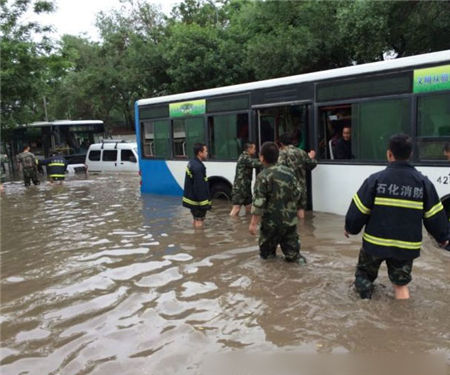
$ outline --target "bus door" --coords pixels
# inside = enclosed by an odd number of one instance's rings
[[[290,104],[274,105],[255,108],[257,120],[258,145],[259,149],[263,143],[268,141],[277,142],[280,135],[287,132],[293,135],[295,145],[307,151],[310,149],[310,141],[311,125],[310,123],[311,103],[288,103]]]
[[[264,142],[270,141],[278,143],[279,136],[284,133],[288,133],[292,134],[294,146],[298,147],[308,152],[313,148],[310,141],[312,132],[312,107],[311,103],[299,102],[286,103],[260,106],[255,107],[257,122],[257,137],[259,149]],[[311,193],[311,173],[307,171],[308,203],[308,209],[310,209],[312,200]]]

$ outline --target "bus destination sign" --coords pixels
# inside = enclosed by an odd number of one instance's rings
[[[443,65],[443,66],[414,70],[414,79],[413,92],[417,93],[434,91],[449,90],[450,88],[450,83],[449,79],[450,71],[450,65]]]
[[[174,103],[170,103],[169,106],[170,117],[183,117],[204,114],[206,111],[206,99],[202,99],[198,100],[190,101]]]

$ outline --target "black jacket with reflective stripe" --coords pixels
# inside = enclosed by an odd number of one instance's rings
[[[60,156],[54,156],[50,158],[43,161],[42,164],[46,165],[47,175],[50,177],[64,177],[67,165],[67,162],[64,157]]]
[[[345,224],[346,231],[353,234],[358,234],[365,225],[365,231],[363,235],[363,248],[370,254],[384,258],[411,259],[419,257],[422,240],[422,221],[429,233],[440,243],[444,242],[448,236],[447,220],[446,215],[435,188],[431,182],[406,161],[397,161],[389,164],[386,169],[368,177],[353,198],[346,215]]]
[[[183,206],[190,208],[201,208],[207,210],[211,209],[211,204],[209,190],[209,184],[206,175],[206,166],[197,158],[190,160],[186,169],[183,199]]]

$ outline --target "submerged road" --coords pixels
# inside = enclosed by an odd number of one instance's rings
[[[354,353],[412,351],[429,353],[440,352],[450,359],[450,254],[434,247],[426,234],[422,255],[414,264],[410,301],[395,301],[384,264],[381,269],[373,300],[360,301],[352,287],[354,269],[361,241],[360,235],[347,240],[343,235],[343,217],[330,214],[308,212],[305,221],[299,225],[303,254],[309,262],[305,267],[286,263],[280,258],[264,262],[259,258],[256,238],[248,234],[248,217],[230,218],[228,202],[215,202],[213,211],[208,213],[205,230],[192,230],[190,213],[181,206],[180,198],[139,194],[139,178],[124,176],[93,176],[86,180],[69,180],[63,187],[44,185],[25,189],[20,182],[7,183],[1,198],[1,327],[0,371],[3,375],[18,374],[194,374],[201,363],[212,354],[234,352]]]

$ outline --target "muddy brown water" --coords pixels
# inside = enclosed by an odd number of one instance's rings
[[[93,176],[86,180],[69,180],[63,187],[44,185],[25,189],[20,182],[7,183],[1,198],[1,331],[0,370],[2,374],[127,374],[194,373],[203,360],[213,354],[232,352],[354,353],[412,351],[427,353],[439,352],[450,359],[450,254],[435,248],[426,235],[422,255],[414,264],[410,301],[396,301],[383,264],[372,301],[359,301],[352,287],[353,273],[361,241],[360,235],[347,240],[343,235],[343,216],[308,212],[305,221],[299,225],[303,253],[309,263],[305,266],[287,264],[280,258],[264,262],[259,258],[256,238],[248,234],[248,217],[228,218],[230,206],[228,202],[215,202],[213,211],[209,212],[204,231],[193,231],[189,212],[181,207],[179,198],[139,194],[139,179],[128,176]]]

